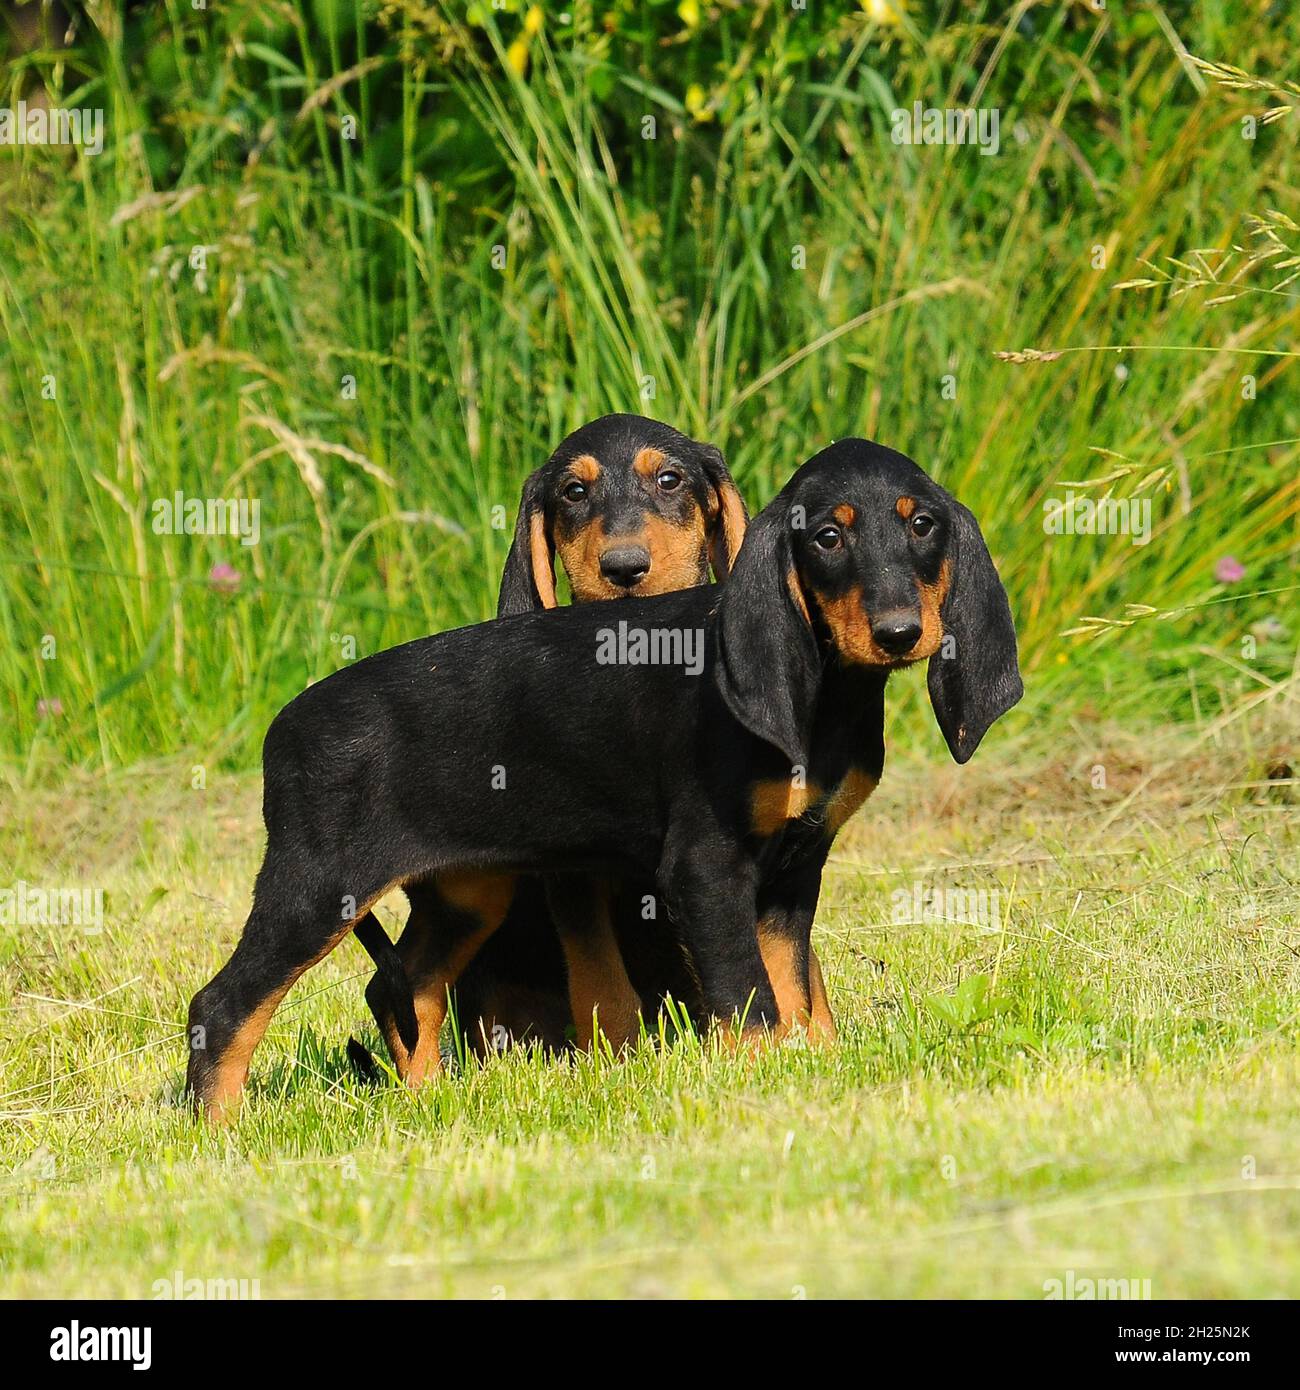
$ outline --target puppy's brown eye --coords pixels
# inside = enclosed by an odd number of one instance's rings
[[[924,538],[934,530],[935,522],[931,516],[923,513],[919,513],[912,518],[911,525],[912,534],[920,538]]]
[[[578,481],[572,481],[563,490],[563,497],[570,502],[578,502],[584,499],[588,493],[585,485]]]
[[[657,485],[663,492],[673,492],[680,486],[683,480],[681,474],[671,469],[665,469],[658,474],[656,480]]]
[[[829,526],[821,529],[814,538],[814,542],[817,546],[825,551],[835,551],[842,545],[842,537],[838,528]]]

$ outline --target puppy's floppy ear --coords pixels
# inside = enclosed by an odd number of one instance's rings
[[[498,617],[556,607],[554,545],[545,514],[544,467],[533,473],[526,481],[522,492],[514,536],[502,575],[497,612]]]
[[[972,513],[953,502],[954,522],[948,548],[949,584],[940,612],[944,635],[938,651],[929,659],[927,683],[935,716],[955,761],[962,765],[972,756],[990,725],[1019,701],[1024,690],[1018,667],[1016,636],[1008,600]]]
[[[714,492],[715,506],[710,509],[708,531],[709,557],[716,579],[722,581],[727,577],[735,563],[748,527],[748,516],[744,501],[727,468],[721,451],[711,445],[700,445],[699,449],[705,471]]]
[[[793,766],[806,766],[813,714],[821,677],[821,659],[792,554],[789,529],[789,504],[778,497],[749,527],[718,606],[714,677],[728,710],[753,734],[780,749]]]

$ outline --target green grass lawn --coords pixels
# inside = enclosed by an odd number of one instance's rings
[[[437,1081],[414,1097],[392,1083],[368,1090],[350,1078],[342,1045],[364,1019],[365,956],[350,942],[298,984],[257,1052],[243,1116],[227,1133],[205,1131],[178,1105],[185,1003],[228,953],[242,923],[261,846],[255,778],[187,791],[187,769],[157,766],[16,802],[0,833],[0,857],[29,883],[106,888],[104,927],[2,927],[5,1011],[0,1072],[0,1261],[5,1295],[153,1296],[155,1280],[257,1280],[260,1296],[1004,1296],[1042,1299],[1046,1280],[1148,1279],[1153,1297],[1300,1294],[1300,938],[1295,781],[1279,763],[1295,735],[1276,703],[1224,728],[1137,733],[1077,725],[1044,756],[1014,730],[995,734],[967,769],[922,762],[896,745],[883,786],[841,837],[828,870],[816,934],[842,1039],[827,1051],[789,1043],[753,1059],[687,1038],[622,1059],[582,1056],[555,1063],[520,1051]],[[960,887],[984,907],[967,922],[896,920],[914,888]]]

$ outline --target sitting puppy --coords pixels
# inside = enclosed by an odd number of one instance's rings
[[[718,450],[644,417],[612,414],[571,433],[524,485],[512,544],[503,573],[498,608],[501,617],[557,606],[554,558],[557,549],[575,602],[645,596],[708,583],[710,563],[721,581],[739,549],[747,522],[744,504]],[[582,1047],[590,1043],[595,1009],[606,1037],[619,1046],[636,1034],[642,1010],[654,1010],[669,994],[690,1009],[697,990],[669,933],[643,931],[645,902],[655,894],[653,882],[551,885],[582,897],[593,930],[564,936],[575,954],[567,961],[550,917],[541,879],[521,878],[504,922],[466,968],[456,987],[455,1015],[470,1048],[480,1052],[505,1039],[536,1041],[557,1051],[573,1031]],[[411,912],[396,951],[372,916],[356,930],[380,968],[367,989],[367,999],[396,1064],[412,1082],[409,1060],[418,1031],[401,960],[419,958],[440,902],[435,885],[407,884]],[[363,1071],[367,1057],[354,1041],[349,1049]]]
[[[626,601],[618,607],[621,658],[610,661],[611,609],[591,604],[527,614],[411,642],[338,672],[298,696],[273,721],[264,745],[266,851],[245,930],[230,960],[190,1004],[188,1085],[203,1112],[224,1118],[242,1093],[251,1056],[283,994],[395,885],[435,883],[440,910],[411,969],[420,1032],[410,1066],[434,1071],[449,988],[506,917],[520,873],[650,875],[694,971],[706,1016],[758,1036],[786,1031],[811,1013],[809,942],[825,859],[838,828],[874,788],[883,768],[884,691],[892,671],[928,657],[931,704],[953,757],[965,763],[990,726],[1022,696],[1011,610],[974,518],[907,457],[863,440],[841,440],[801,467],[750,528],[727,585]],[[551,904],[561,934],[592,930],[573,903]]]

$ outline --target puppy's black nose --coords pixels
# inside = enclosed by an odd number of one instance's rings
[[[922,628],[919,618],[907,612],[895,612],[882,615],[871,622],[871,629],[877,644],[890,656],[901,657],[913,648],[921,636]]]
[[[643,579],[649,571],[651,563],[650,553],[644,547],[632,545],[612,548],[604,552],[600,559],[600,568],[602,576],[611,583],[619,587],[631,589]]]

